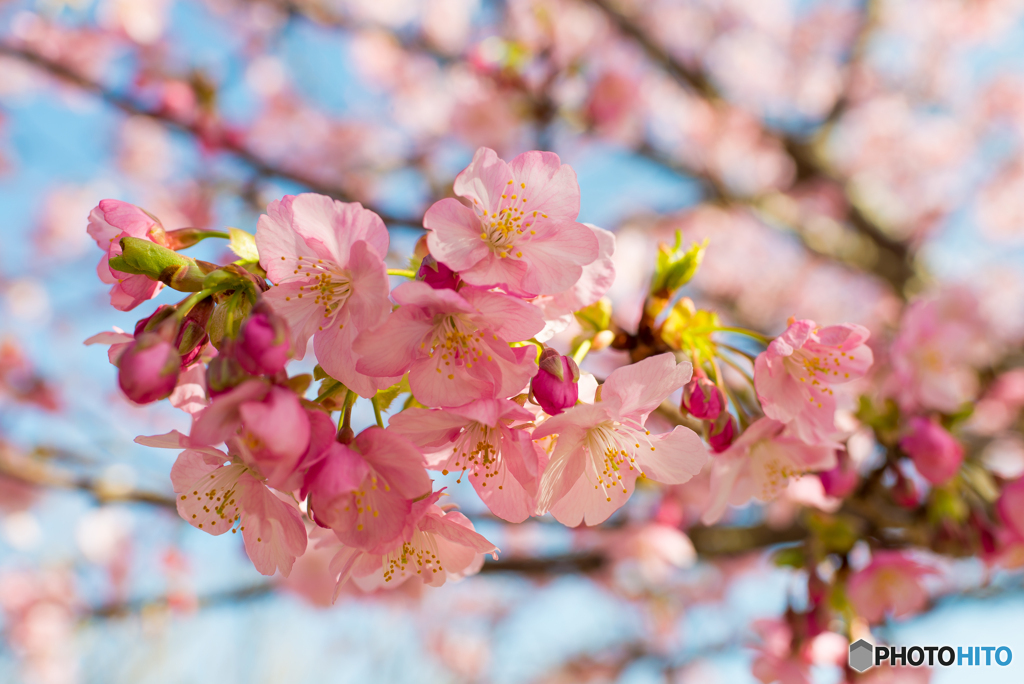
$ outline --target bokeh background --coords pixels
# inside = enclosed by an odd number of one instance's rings
[[[686,536],[649,526],[652,518],[684,529],[699,514],[700,493],[680,492],[676,514],[642,492],[602,530],[566,530],[547,518],[512,526],[491,519],[467,487],[449,490],[504,556],[478,576],[435,590],[411,587],[374,596],[344,595],[334,607],[321,580],[328,559],[310,553],[287,581],[256,574],[237,539],[211,538],[181,522],[169,504],[171,454],[136,446],[134,436],[187,428],[187,417],[167,406],[133,407],[120,395],[103,347],[84,347],[86,337],[115,326],[128,330],[158,302],[125,314],[112,309],[94,270],[100,254],[85,232],[88,211],[105,197],[143,205],[169,228],[234,226],[251,232],[269,200],[308,189],[369,206],[383,215],[392,233],[391,266],[403,268],[421,232],[419,218],[483,144],[507,159],[527,149],[551,149],[576,169],[582,191],[581,219],[617,232],[617,281],[610,294],[621,327],[636,326],[659,241],[710,239],[705,264],[685,294],[734,323],[775,335],[789,316],[865,324],[880,340],[891,335],[906,300],[930,293],[970,291],[981,335],[1006,354],[1019,353],[1024,314],[1024,2],[1008,0],[4,0],[0,10],[0,682],[629,682],[750,682],[757,637],[750,624],[807,602],[799,571],[776,568],[765,551],[699,559]],[[899,643],[994,644],[1014,648],[1014,666],[984,671],[985,681],[1019,681],[1024,661],[1024,600],[1016,574],[965,558],[950,563],[929,614],[883,626],[879,633]],[[792,521],[797,500],[734,512],[729,525]],[[989,444],[990,458],[1024,463],[1020,432],[1008,427]],[[890,681],[969,681],[954,669],[900,674]],[[587,368],[600,375],[623,360],[608,349],[588,357]],[[225,249],[208,241],[188,253],[223,260]],[[814,682],[841,682],[839,667],[818,667]],[[373,416],[356,411],[354,427],[369,425]]]

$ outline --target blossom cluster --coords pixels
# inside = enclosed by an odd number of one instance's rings
[[[691,364],[667,352],[616,370],[600,385],[576,361],[539,342],[568,325],[573,313],[596,304],[614,278],[612,234],[579,222],[580,192],[574,171],[551,152],[527,152],[508,163],[482,148],[453,184],[459,199],[440,200],[424,216],[427,251],[410,279],[392,289],[386,264],[390,239],[382,218],[359,205],[314,194],[287,196],[271,204],[253,236],[230,234],[239,261],[220,268],[177,255],[173,234],[140,208],[106,199],[90,214],[89,231],[105,254],[99,268],[115,307],[127,311],[159,293],[164,283],[192,294],[176,306],[161,306],[129,335],[117,330],[88,340],[109,343],[122,391],[135,403],[166,399],[191,415],[191,431],[137,439],[143,445],[181,450],[171,474],[180,515],[193,526],[213,535],[241,532],[248,555],[259,572],[287,574],[314,537],[337,549],[331,568],[340,586],[350,580],[366,589],[416,576],[432,586],[477,570],[495,549],[435,488],[428,471],[461,472],[495,516],[515,523],[547,512],[566,525],[601,523],[626,502],[639,478],[680,485],[698,473],[709,457],[696,432],[681,425],[661,435],[645,428],[647,417],[691,379]],[[400,393],[409,393],[404,410],[355,435],[349,425],[353,402],[369,398],[377,411]],[[304,357],[310,342],[322,383],[317,399],[306,398],[309,376],[288,376],[287,363]],[[311,535],[315,525],[334,533]],[[332,411],[342,413],[336,429]],[[190,235],[190,243],[211,235]]]

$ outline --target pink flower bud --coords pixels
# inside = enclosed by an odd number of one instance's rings
[[[910,420],[909,433],[900,440],[899,445],[912,459],[919,473],[932,484],[942,484],[951,479],[957,472],[963,459],[963,447],[937,421],[922,417],[915,417]]]
[[[125,395],[135,403],[144,404],[168,397],[176,386],[180,370],[180,357],[174,345],[154,333],[144,333],[137,339],[129,344],[118,360],[119,376],[119,384]]]
[[[735,423],[730,413],[722,411],[714,422],[708,438],[709,443],[715,452],[719,453],[725,450],[732,444],[736,436]]]
[[[996,505],[996,510],[1004,525],[1018,537],[1024,540],[1024,479],[1019,479],[1008,483],[1004,488]]]
[[[690,414],[699,419],[713,421],[717,419],[724,406],[724,402],[721,392],[715,384],[705,377],[694,377],[684,386],[683,395],[683,406]]]
[[[241,330],[234,348],[234,354],[244,370],[255,375],[273,375],[283,370],[292,355],[289,335],[287,325],[282,319],[268,310],[258,308],[247,320]]]
[[[447,266],[439,262],[429,254],[423,258],[421,266],[417,274],[417,280],[425,282],[434,289],[455,289],[459,281],[458,275]]]
[[[572,359],[561,355],[555,349],[545,348],[540,357],[538,374],[531,380],[531,399],[540,406],[550,415],[557,415],[576,404],[578,397],[579,368]]]
[[[851,460],[844,450],[838,453],[838,465],[831,470],[819,473],[819,477],[825,492],[829,497],[844,498],[853,492],[858,482],[858,474]]]

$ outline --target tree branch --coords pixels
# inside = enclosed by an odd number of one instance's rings
[[[244,144],[220,134],[211,142],[209,131],[202,131],[197,124],[183,121],[166,112],[149,108],[132,98],[118,93],[104,85],[80,74],[65,65],[31,50],[0,41],[0,55],[23,61],[43,71],[53,77],[93,95],[126,114],[145,117],[156,121],[173,130],[199,139],[245,163],[261,176],[278,178],[296,183],[311,191],[349,202],[358,200],[346,189],[338,185],[323,182],[298,170],[284,167],[263,158]],[[395,216],[364,202],[387,223],[398,224],[409,224],[410,220]]]

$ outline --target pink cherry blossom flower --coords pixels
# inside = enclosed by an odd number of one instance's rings
[[[819,328],[810,320],[793,321],[784,333],[771,342],[767,350],[756,358],[754,378],[757,392],[766,416],[781,422],[792,424],[791,432],[810,444],[833,441],[837,430],[835,424],[836,403],[832,386],[862,377],[873,362],[872,352],[864,343],[870,334],[866,329],[853,323]]]
[[[426,464],[420,451],[404,437],[373,426],[358,434],[351,446],[335,442],[328,449],[324,459],[308,471],[301,496],[310,495],[310,511],[318,524],[330,527],[344,545],[380,553],[393,545],[410,523],[415,499],[425,496],[431,489],[431,482],[424,469]]]
[[[430,496],[414,504],[411,522],[400,541],[383,553],[370,552],[351,547],[343,547],[336,555],[330,565],[331,572],[339,577],[335,598],[344,584],[350,580],[365,590],[396,586],[413,577],[418,577],[429,586],[441,586],[448,580],[455,580],[478,572],[483,563],[485,553],[495,555],[498,549],[490,542],[475,531],[471,522],[459,512],[445,509],[435,504],[442,492],[436,492]]]
[[[880,622],[888,615],[903,617],[919,612],[927,605],[928,593],[921,583],[924,578],[935,573],[934,569],[916,562],[899,551],[876,551],[870,564],[850,577],[847,587],[847,595],[857,614],[872,623]]]
[[[758,648],[758,653],[752,665],[752,674],[763,684],[811,684],[810,662],[798,653],[794,654],[792,650],[792,629],[785,623],[779,620],[762,619],[754,622],[752,626],[759,636],[761,641]]]
[[[261,216],[255,238],[262,266],[275,286],[262,296],[287,322],[293,336],[295,357],[303,358],[309,337],[313,338],[315,356],[325,371],[361,396],[371,397],[377,390],[394,384],[395,378],[372,377],[356,371],[358,355],[352,349],[358,332],[380,325],[390,310],[387,273],[383,260],[389,249],[389,237],[383,221],[374,213],[355,203],[342,203],[325,196],[306,193],[270,203],[267,215]]]
[[[395,288],[391,295],[400,306],[380,328],[362,333],[354,344],[359,358],[356,369],[368,375],[399,376],[409,370],[409,382],[413,395],[424,405],[441,407],[462,406],[476,399],[509,397],[523,390],[537,370],[534,345],[510,349],[509,343],[529,339],[544,326],[539,311],[527,302],[501,293],[464,286],[457,292],[446,289],[434,289],[424,282],[407,282]]]
[[[291,480],[293,489],[297,486],[291,478],[305,460],[320,455],[308,453],[312,438],[314,421],[330,420],[324,414],[304,408],[295,394],[289,389],[270,385],[261,380],[250,380],[229,391],[216,397],[208,406],[196,414],[190,436],[190,444],[197,446],[215,446],[226,441],[232,453],[238,454],[240,460],[274,487],[284,489],[285,483]]]
[[[172,431],[166,435],[136,438],[137,443],[158,448],[184,448],[171,470],[171,478],[175,493],[179,515],[191,525],[215,536],[241,530],[247,555],[261,574],[272,576],[277,569],[287,577],[296,558],[304,553],[306,546],[306,531],[297,507],[285,501],[263,483],[251,469],[216,448],[193,446],[188,437]]]
[[[952,478],[958,471],[964,455],[963,446],[935,420],[918,416],[910,419],[908,434],[900,440],[899,445],[912,459],[918,472],[932,484],[943,484]]]
[[[937,299],[918,299],[907,307],[900,321],[899,332],[891,347],[891,364],[893,372],[888,389],[905,411],[928,409],[951,413],[976,396],[978,387],[976,368],[988,361],[991,351],[987,323],[979,313],[980,303],[971,292],[961,289],[951,289],[943,292]]]
[[[533,433],[534,440],[558,434],[550,462],[541,480],[538,513],[549,511],[566,526],[595,525],[605,520],[628,499],[638,477],[643,476],[667,484],[682,484],[697,474],[709,458],[701,439],[692,430],[678,426],[670,433],[651,436],[645,427],[647,417],[673,392],[681,388],[691,377],[691,365],[686,362],[677,364],[673,354],[666,353],[614,370],[601,388],[600,400],[593,404],[580,404],[542,423]]]
[[[717,522],[725,512],[727,505],[742,506],[754,498],[763,502],[774,499],[788,486],[790,479],[805,473],[829,470],[837,465],[836,449],[828,445],[809,445],[789,433],[786,425],[770,418],[761,418],[748,427],[729,448],[715,458],[712,471],[710,503],[700,519],[707,525]]]
[[[442,410],[408,409],[390,418],[388,430],[403,435],[425,451],[429,468],[444,472],[461,470],[469,479],[480,498],[495,515],[511,522],[522,522],[535,511],[539,479],[546,463],[546,455],[536,448],[526,430],[512,427],[513,423],[532,422],[533,413],[506,399],[481,399],[461,407]]]
[[[580,205],[580,192],[574,171],[552,152],[525,152],[506,164],[492,149],[480,148],[469,166],[456,177],[454,192],[469,201],[471,208],[453,198],[442,199],[427,210],[424,219],[430,252],[438,260],[457,272],[466,283],[487,288],[501,287],[512,294],[530,296],[558,293],[572,287],[582,276],[582,267],[598,258],[598,243],[593,231],[576,222]]]
[[[87,231],[104,253],[96,270],[101,281],[112,285],[110,292],[111,305],[122,311],[131,310],[143,302],[156,296],[164,285],[144,275],[129,274],[114,270],[108,266],[109,259],[122,253],[120,239],[125,236],[145,239],[166,246],[165,231],[159,221],[138,207],[121,201],[106,199],[91,211]]]

